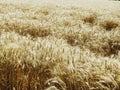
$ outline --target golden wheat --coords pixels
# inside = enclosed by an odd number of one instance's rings
[[[21,1],[13,0],[0,0],[0,90],[93,90],[120,90],[120,8],[119,10],[120,3],[118,2],[107,1],[97,0],[99,1],[93,0],[90,1],[86,0],[85,1],[79,0],[74,1],[72,0],[67,1],[59,0],[50,0],[46,1],[36,0],[19,0]]]

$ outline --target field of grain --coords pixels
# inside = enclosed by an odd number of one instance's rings
[[[36,0],[0,0],[0,90],[120,90],[120,1],[96,0]]]

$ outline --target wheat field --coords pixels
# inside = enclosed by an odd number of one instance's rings
[[[120,1],[96,0],[42,0],[0,0],[0,90],[120,90]]]

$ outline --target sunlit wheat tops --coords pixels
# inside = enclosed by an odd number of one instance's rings
[[[120,8],[120,1],[112,2],[114,1],[90,0],[68,0],[70,1],[62,0],[49,0],[45,1],[37,0],[19,0],[21,1],[13,0],[0,0],[0,90],[119,90],[120,88]]]

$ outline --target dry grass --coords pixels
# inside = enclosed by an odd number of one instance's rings
[[[52,0],[45,1],[35,0],[23,0],[19,1],[15,0],[0,0],[0,90],[119,90],[120,88],[120,22],[120,18],[119,7],[120,3],[116,2],[108,1],[97,1],[93,0],[89,1],[78,0],[74,1],[72,0],[68,1]]]

